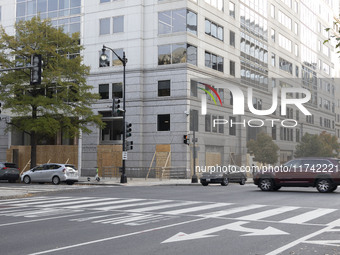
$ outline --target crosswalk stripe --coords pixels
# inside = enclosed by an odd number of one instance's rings
[[[55,204],[53,200],[53,204],[49,205],[39,205],[39,207],[59,207],[57,206],[64,207],[66,205],[70,205],[86,203],[94,202],[107,201],[118,200],[118,198],[97,198],[93,199],[85,199],[83,200],[77,199],[81,201],[61,202],[56,202]]]
[[[232,214],[241,212],[249,210],[256,209],[264,207],[266,207],[266,205],[247,205],[249,206],[244,206],[233,208],[232,208],[225,210],[217,211],[207,215],[206,217],[210,218],[211,217],[217,217],[226,216]]]
[[[20,208],[16,207],[18,208],[12,210],[2,211],[1,210],[0,215],[5,215],[10,213],[23,212],[29,211],[33,209],[31,208]]]
[[[325,209],[319,208],[321,209],[318,209],[301,214],[297,216],[292,217],[284,220],[280,221],[280,223],[286,223],[299,224],[304,223],[317,218],[333,212],[338,210],[336,209]]]
[[[86,204],[82,205],[68,206],[64,207],[69,209],[84,208],[93,207],[95,206],[99,208],[95,208],[100,210],[104,207],[100,207],[98,206],[102,206],[116,204],[128,203],[133,202],[147,200],[145,199],[119,199],[121,200],[110,201],[95,203]]]
[[[148,205],[161,203],[165,203],[169,201],[165,200],[159,200],[157,201],[143,202],[139,203],[124,205],[120,205],[104,207],[98,208],[100,210],[113,210],[120,209],[128,207],[134,207]]]
[[[281,214],[287,212],[295,210],[300,208],[301,207],[296,207],[285,206],[281,207],[264,211],[258,213],[252,214],[249,215],[236,218],[238,220],[258,220],[273,216]]]
[[[29,206],[34,206],[42,204],[46,204],[46,206],[52,205],[52,204],[56,203],[60,203],[72,201],[76,201],[90,199],[90,197],[85,197],[69,198],[63,199],[65,198],[54,198],[52,197],[47,200],[43,201],[31,202],[27,202],[21,203],[18,205]]]
[[[168,208],[181,206],[185,205],[196,204],[200,202],[195,202],[189,201],[191,202],[184,201],[186,202],[174,203],[169,204],[154,206],[148,207],[144,207],[135,209],[127,210],[130,212],[140,212],[153,211]]]
[[[20,203],[28,202],[39,201],[51,199],[50,197],[34,197],[32,198],[15,199],[13,199],[13,200],[1,202],[1,205],[14,204],[19,202]],[[57,197],[60,198],[69,198],[67,197]]]
[[[164,212],[162,213],[165,214],[174,215],[187,213],[192,212],[200,211],[202,210],[213,209],[213,208],[225,206],[232,205],[232,203],[214,203],[212,204],[204,205],[200,206],[187,208],[185,209],[181,209]]]

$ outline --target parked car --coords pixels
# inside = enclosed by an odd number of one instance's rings
[[[32,182],[36,182],[40,183],[51,182],[56,185],[60,184],[60,182],[65,182],[70,185],[71,185],[78,181],[78,170],[74,166],[69,164],[65,164],[49,163],[50,164],[45,164],[37,166],[27,171],[22,174],[21,179],[26,185]]]
[[[241,171],[241,168],[237,166],[228,166],[228,171],[216,172],[211,172],[203,173],[200,179],[200,181],[203,186],[207,186],[210,183],[219,183],[223,186],[227,186],[230,183],[238,183],[243,186],[246,182],[247,178],[246,172],[245,171]]]
[[[326,193],[335,191],[340,183],[340,160],[333,158],[315,158],[300,158],[294,159],[275,169],[262,169],[259,171],[254,173],[253,179],[255,184],[263,191],[274,191],[278,190],[282,187],[316,187],[317,190],[322,193]]]
[[[0,162],[0,180],[8,180],[8,182],[13,183],[20,178],[20,172],[16,165],[17,164],[6,162]]]

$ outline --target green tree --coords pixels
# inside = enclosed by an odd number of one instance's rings
[[[339,145],[336,136],[333,136],[324,131],[320,135],[314,134],[314,135],[307,133],[301,138],[301,141],[296,147],[295,157],[333,157],[338,155]]]
[[[261,163],[266,164],[274,164],[277,162],[278,158],[278,153],[279,147],[275,144],[270,136],[264,133],[259,133],[256,138],[256,140],[251,139],[247,144],[248,151],[255,156],[254,160]]]
[[[33,17],[30,21],[19,21],[15,26],[15,35],[8,35],[4,28],[0,26],[0,62],[3,68],[12,68],[20,66],[26,66],[30,64],[31,54],[41,54],[43,62],[42,82],[38,85],[30,85],[30,69],[25,69],[5,72],[1,73],[0,99],[3,103],[3,108],[11,111],[12,118],[8,126],[9,129],[14,129],[29,134],[31,145],[31,166],[36,166],[36,148],[39,136],[55,136],[60,130],[64,130],[72,136],[76,136],[81,129],[85,134],[91,132],[88,126],[94,124],[101,127],[103,124],[99,115],[94,115],[90,107],[99,97],[91,92],[92,86],[87,85],[86,78],[89,73],[89,68],[82,63],[82,58],[80,54],[83,48],[80,44],[79,34],[68,35],[60,28],[54,28],[49,20],[42,20],[38,17]]]

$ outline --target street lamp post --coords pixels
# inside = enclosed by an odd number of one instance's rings
[[[125,55],[125,51],[123,51],[123,56],[122,58],[112,49],[104,45],[103,44],[102,53],[100,57],[100,61],[104,63],[107,63],[108,59],[108,57],[105,52],[106,49],[111,50],[120,61],[122,62],[123,66],[123,134],[122,149],[123,153],[122,164],[122,171],[120,183],[127,183],[126,170],[126,158],[125,156],[127,152],[126,151],[126,125],[125,121],[126,115],[126,110],[125,105],[126,99],[125,94],[126,88],[125,84],[126,84],[125,78],[126,80],[126,67],[127,59]]]

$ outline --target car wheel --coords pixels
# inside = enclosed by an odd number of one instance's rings
[[[72,181],[67,181],[66,183],[69,185],[73,185],[75,183]]]
[[[246,181],[246,179],[244,178],[242,178],[239,184],[241,185],[245,185]]]
[[[52,179],[52,183],[55,185],[59,185],[60,183],[60,178],[58,176],[54,176]]]
[[[27,174],[25,177],[24,175],[23,181],[26,185],[27,184],[31,183],[31,179]]]
[[[328,179],[320,179],[318,180],[317,181],[316,186],[317,190],[321,193],[325,193],[332,192],[333,185],[332,184],[330,180]]]
[[[264,178],[266,179],[261,179],[259,183],[259,186],[262,191],[269,191],[273,190],[273,185],[274,187],[272,180],[268,178]]]
[[[200,183],[204,186],[208,186],[208,184],[209,183],[205,182]]]
[[[222,186],[227,186],[229,183],[228,178],[227,178],[223,179],[223,181],[221,183]]]

